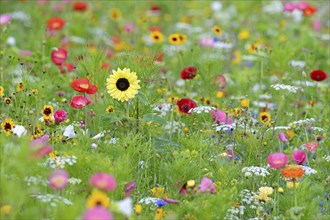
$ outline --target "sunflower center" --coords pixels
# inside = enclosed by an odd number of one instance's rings
[[[102,201],[98,200],[97,200],[95,204],[97,206],[102,206]]]
[[[116,87],[121,91],[124,91],[128,89],[130,85],[129,81],[125,78],[122,78],[118,79],[116,83]]]
[[[6,123],[4,127],[5,130],[8,131],[6,130],[11,130],[12,129],[12,125],[10,123]]]
[[[44,111],[45,116],[46,115],[50,115],[52,111],[51,110],[50,108],[45,108]]]
[[[268,120],[268,117],[265,115],[264,114],[261,118],[263,122],[264,121]]]

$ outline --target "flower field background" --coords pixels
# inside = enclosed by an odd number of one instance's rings
[[[330,219],[330,180],[329,113],[330,95],[328,74],[330,69],[329,56],[330,29],[329,1],[141,1],[2,0],[0,4],[1,118],[1,184],[0,197],[1,219],[244,219]]]

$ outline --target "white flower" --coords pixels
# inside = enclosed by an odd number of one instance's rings
[[[330,155],[324,155],[323,158],[325,160],[328,162],[330,162]]]
[[[293,127],[294,125],[298,125],[307,124],[313,122],[315,122],[315,119],[313,118],[308,119],[307,117],[307,119],[295,121],[288,124],[289,127]]]
[[[123,200],[118,202],[117,203],[118,208],[121,213],[128,217],[131,216],[132,212],[133,212],[133,208],[132,199],[129,197],[128,197]]]
[[[221,10],[222,8],[222,3],[219,1],[214,1],[210,4],[210,8],[215,12],[217,12]]]
[[[76,185],[81,183],[83,181],[81,179],[70,177],[68,180],[69,183],[73,185]]]
[[[26,176],[24,179],[24,180],[27,184],[27,186],[36,185],[40,184],[44,186],[47,186],[47,181],[42,178],[41,176]]]
[[[215,107],[207,106],[199,106],[194,108],[193,108],[188,111],[188,113],[195,113],[199,114],[204,113],[208,113],[212,110],[213,110],[217,109]]]
[[[305,172],[304,171],[304,175],[309,175],[307,176],[314,174],[318,173],[317,172],[316,170],[307,166],[302,166],[302,168],[303,168]]]
[[[152,203],[155,204],[158,200],[158,198],[150,197],[144,197],[146,198],[143,198],[137,203],[142,204],[140,203],[148,204]]]
[[[63,133],[63,137],[64,136],[70,139],[76,137],[76,133],[74,131],[74,126],[72,125],[70,125],[66,127]]]
[[[101,132],[96,135],[93,137],[91,138],[94,139],[98,139],[105,136],[106,131],[102,132]]]
[[[251,167],[243,167],[242,169],[242,173],[243,171],[244,175],[248,177],[248,176],[252,176],[252,174],[256,176],[260,176],[264,177],[270,174],[265,168],[261,167],[253,166],[249,166]]]
[[[16,44],[16,39],[14,37],[10,36],[7,38],[7,44],[11,46],[15,46]]]
[[[91,145],[92,150],[93,149],[97,149],[97,144],[93,143]]]
[[[15,125],[15,126],[12,131],[12,132],[18,136],[19,137],[23,136],[21,135],[26,135],[27,131],[22,125]]]
[[[31,195],[31,197],[35,197],[36,198],[43,203],[48,203],[52,206],[54,207],[57,206],[57,203],[64,203],[66,205],[73,205],[73,203],[69,200],[63,197],[57,195],[49,194],[38,194],[36,195]]]
[[[292,62],[291,60],[289,64],[294,68],[301,69],[302,69],[306,66],[306,62],[302,61],[300,61],[292,60]]]
[[[272,84],[270,87],[274,88],[276,90],[288,90],[289,92],[296,93],[299,89],[299,87],[289,85],[281,84]]]

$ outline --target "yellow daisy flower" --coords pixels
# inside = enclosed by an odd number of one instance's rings
[[[109,17],[113,20],[117,20],[121,18],[122,16],[121,10],[117,8],[112,8],[109,13]]]
[[[174,34],[171,34],[168,38],[169,42],[172,44],[176,45],[181,44],[180,34],[176,34],[178,33]]]
[[[53,106],[49,105],[44,105],[43,110],[40,112],[42,113],[44,118],[50,118],[51,116],[54,112]]]
[[[112,98],[116,99],[122,102],[127,101],[130,99],[134,98],[140,88],[139,84],[137,84],[141,81],[137,79],[137,76],[135,72],[130,72],[132,71],[128,68],[121,69],[119,68],[116,70],[112,70],[113,74],[108,77],[110,78],[107,78],[107,86],[108,92]]]
[[[270,125],[271,119],[271,115],[269,113],[265,112],[261,112],[259,116],[259,120],[263,123],[267,124],[265,125]]]
[[[18,84],[16,88],[16,91],[19,92],[23,91],[25,88],[25,84],[22,82]]]
[[[12,129],[13,129],[15,125],[13,121],[11,120],[13,119],[5,119],[5,120],[2,124],[1,122],[1,126],[6,135],[7,136],[8,136],[12,133]]]
[[[157,31],[152,31],[149,36],[152,40],[153,42],[158,43],[163,42],[164,38],[163,34],[161,32]]]
[[[108,107],[107,105],[106,112],[111,113],[115,111],[115,110],[114,106],[110,105]]]
[[[214,33],[218,35],[221,35],[222,33],[222,29],[218,26],[214,26],[213,29]]]
[[[0,86],[0,98],[4,96],[4,87],[2,86]]]
[[[110,203],[110,200],[106,194],[100,191],[96,190],[94,190],[91,195],[87,198],[87,208],[92,208],[96,206],[103,206],[104,208],[108,208]]]

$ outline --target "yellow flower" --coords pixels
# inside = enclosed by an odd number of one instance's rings
[[[285,190],[281,187],[280,187],[277,189],[279,193],[283,193],[284,191]]]
[[[243,108],[245,108],[249,107],[249,99],[242,99],[240,102],[240,106]]]
[[[241,30],[238,35],[238,39],[243,40],[249,38],[250,34],[248,30],[244,29],[245,30]]]
[[[271,115],[269,113],[265,112],[261,112],[259,116],[259,120],[263,123],[267,124],[265,125],[270,125],[271,119]]]
[[[4,103],[8,105],[12,104],[11,103],[11,98],[7,97],[5,98],[4,99]]]
[[[175,34],[171,34],[168,38],[169,42],[172,44],[176,45],[181,44],[180,34],[176,33]]]
[[[254,199],[256,199],[267,202],[271,201],[271,198],[267,197],[270,196],[273,192],[273,188],[271,187],[260,187],[259,190],[259,194],[254,196]]]
[[[183,34],[179,34],[179,38],[181,42],[181,44],[186,43],[187,39],[187,35]]]
[[[115,111],[115,110],[114,106],[110,105],[108,107],[107,105],[106,112],[107,112],[111,113]]]
[[[43,134],[43,129],[42,131],[41,127],[39,123],[35,126],[33,133],[32,131],[31,137],[30,135],[31,140],[41,137]]]
[[[0,97],[1,99],[4,95],[4,87],[2,86],[0,86]]]
[[[109,17],[113,20],[117,20],[121,18],[122,16],[121,10],[117,8],[112,8],[109,13]]]
[[[190,187],[194,187],[195,185],[195,180],[190,180],[188,181],[187,182],[187,186]]]
[[[294,134],[294,131],[292,130],[286,130],[286,132],[285,132],[289,139],[291,139]]]
[[[172,104],[176,104],[179,99],[178,97],[174,96],[168,98],[168,103],[174,105]]]
[[[135,206],[135,210],[136,214],[141,214],[142,210],[142,205],[140,204],[136,204]]]
[[[53,113],[54,113],[54,109],[53,106],[49,105],[44,105],[43,110],[41,112],[44,118],[49,119],[50,119]]]
[[[151,191],[153,195],[154,196],[158,198],[159,198],[163,197],[164,193],[164,188],[162,187],[155,187],[151,189]]]
[[[218,35],[221,35],[222,33],[222,29],[218,26],[214,26],[213,29],[214,33]]]
[[[1,211],[1,215],[8,215],[9,214],[11,210],[11,206],[9,205],[3,205],[2,207],[1,205],[0,213]]]
[[[33,95],[37,95],[38,94],[38,90],[37,89],[33,89],[29,92]]]
[[[13,121],[11,120],[13,119],[5,119],[5,120],[2,124],[1,122],[1,126],[3,130],[4,131],[6,136],[8,136],[12,133],[12,129],[13,129],[15,125]]]
[[[108,77],[110,78],[107,78],[107,86],[108,92],[112,98],[116,99],[122,102],[127,101],[130,99],[134,98],[140,88],[141,87],[137,84],[141,81],[137,80],[137,76],[135,72],[130,72],[132,71],[128,68],[124,68],[123,70],[119,68],[118,67],[117,71],[113,70],[113,74]]]
[[[95,189],[89,197],[88,196],[87,203],[87,208],[92,208],[96,206],[103,206],[105,208],[109,207],[110,201],[110,200],[106,194],[100,191],[96,190]]]
[[[256,43],[250,43],[252,44],[248,44],[247,49],[250,54],[254,53],[258,48],[258,44]]]
[[[288,182],[287,181],[286,185],[288,189],[290,189],[294,188],[294,182],[292,181]],[[299,182],[295,182],[295,187],[298,188],[299,186]]]
[[[217,91],[216,93],[216,97],[219,98],[225,97],[226,95],[226,93],[222,91]]]
[[[241,55],[240,51],[236,50],[237,51],[234,51],[232,62],[234,64],[239,64],[241,61]]]
[[[157,208],[156,211],[156,217],[155,215],[156,220],[160,220],[163,219],[164,215],[165,215],[165,211],[161,208]]]
[[[18,84],[16,88],[16,91],[19,92],[23,91],[25,88],[25,84],[22,82]]]
[[[149,36],[152,40],[153,42],[158,43],[163,42],[164,38],[163,34],[161,32],[157,31],[152,31]]]

